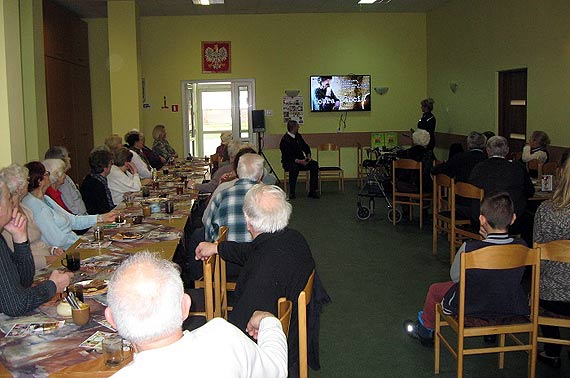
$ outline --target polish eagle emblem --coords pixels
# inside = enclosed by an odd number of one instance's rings
[[[217,43],[212,47],[207,47],[204,51],[204,56],[208,66],[215,70],[218,70],[223,67],[229,56],[229,52],[225,46],[219,47]]]

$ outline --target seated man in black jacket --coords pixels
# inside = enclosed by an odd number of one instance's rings
[[[447,162],[437,165],[430,170],[433,175],[441,174],[445,174],[452,178],[455,178],[455,182],[468,182],[472,170],[478,163],[486,159],[485,149],[487,140],[483,134],[474,131],[469,134],[466,139],[467,147],[468,151],[462,152],[451,157]]]
[[[304,237],[297,231],[287,227],[292,210],[291,204],[286,201],[285,193],[277,186],[258,184],[250,189],[245,197],[243,208],[248,229],[254,240],[248,243],[226,242],[218,244],[203,242],[196,248],[196,259],[204,259],[216,253],[226,260],[242,266],[236,285],[236,293],[235,304],[229,316],[229,321],[244,331],[252,312],[256,310],[266,311],[277,315],[277,302],[280,297],[296,299],[304,287],[315,265],[310,249]],[[298,372],[298,336],[297,303],[294,299],[288,340],[289,350],[289,378]]]
[[[477,164],[473,169],[469,178],[469,183],[485,190],[485,194],[497,191],[505,191],[509,193],[514,204],[514,208],[517,219],[510,229],[511,233],[518,234],[526,230],[530,221],[530,228],[533,220],[523,217],[527,204],[527,199],[533,196],[535,190],[530,177],[523,165],[517,162],[511,162],[505,159],[509,152],[508,140],[501,136],[494,136],[488,140],[486,148],[489,158]],[[478,214],[478,210],[472,208],[472,214]]]
[[[318,163],[311,159],[311,149],[303,139],[300,133],[298,133],[299,125],[297,121],[291,120],[287,124],[288,131],[282,138],[280,144],[280,148],[282,155],[282,165],[285,171],[289,172],[289,199],[295,199],[296,184],[299,171],[310,171],[310,186],[309,197],[314,198],[319,198],[318,187],[318,176],[319,170]]]

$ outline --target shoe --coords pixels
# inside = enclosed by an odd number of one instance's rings
[[[294,194],[289,194],[289,200],[293,200],[296,199],[296,195]]]
[[[546,355],[546,351],[540,351],[537,356],[537,360],[553,368],[557,369],[561,367],[561,358],[559,357],[553,357]]]
[[[426,328],[418,321],[405,320],[404,323],[404,329],[407,334],[414,339],[418,339],[423,346],[429,347],[433,346],[433,331]]]
[[[318,192],[314,191],[313,192],[309,192],[308,197],[311,198],[318,199],[320,198],[320,194]]]
[[[485,344],[496,344],[497,340],[497,335],[486,335],[485,334],[484,339]]]

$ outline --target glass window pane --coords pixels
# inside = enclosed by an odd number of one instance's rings
[[[231,111],[231,91],[222,91],[220,92],[202,92],[202,124],[204,133],[215,131],[231,130],[232,126]]]
[[[240,137],[246,140],[249,136],[249,122],[250,124],[249,116],[250,118],[249,109],[249,91],[247,86],[239,86],[238,89],[239,95],[240,129]]]

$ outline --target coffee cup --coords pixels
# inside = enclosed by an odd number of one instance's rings
[[[65,257],[65,258],[61,260],[61,264],[69,270],[72,271],[76,271],[80,269],[80,253],[76,251],[72,251],[74,252],[68,252]]]
[[[84,325],[88,323],[90,318],[90,308],[89,304],[81,303],[79,309],[72,308],[72,319],[74,323],[80,326]]]

